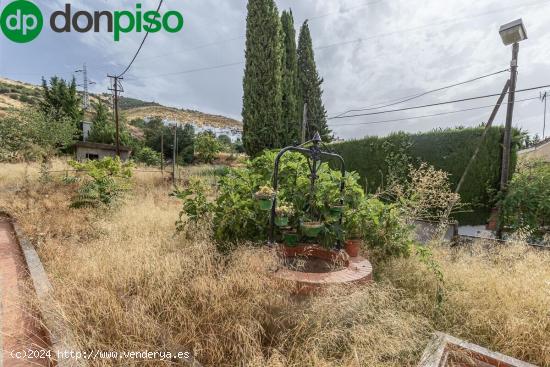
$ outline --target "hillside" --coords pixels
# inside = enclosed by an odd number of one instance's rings
[[[133,98],[127,98],[123,97],[120,101],[120,109],[128,121],[136,119],[146,119],[155,117],[159,117],[165,120],[184,124],[191,123],[198,127],[223,129],[238,132],[242,131],[242,123],[234,119],[222,116],[204,113],[197,111],[181,109],[163,106],[155,102],[148,102]],[[29,84],[0,77],[0,117],[8,110],[12,108],[18,109],[30,105],[37,104],[40,98],[40,86]],[[99,99],[106,101],[110,100],[110,94],[90,95],[92,101]]]

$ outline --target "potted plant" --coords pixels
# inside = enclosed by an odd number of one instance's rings
[[[275,224],[280,227],[284,227],[288,226],[289,220],[290,217],[294,214],[294,210],[291,204],[287,205],[284,205],[278,206],[275,210],[276,215],[275,220]]]
[[[267,186],[262,186],[255,194],[256,201],[257,199],[261,210],[269,210],[271,209],[273,204],[273,200],[275,196],[275,192],[271,187]]]
[[[361,248],[363,243],[362,238],[361,232],[363,228],[363,217],[362,212],[358,209],[351,209],[346,212],[344,216],[344,220],[343,224],[346,235],[346,239],[344,243],[344,247],[346,251],[350,257],[357,257]]]
[[[314,221],[309,219],[310,218],[307,218],[301,222],[301,229],[304,235],[311,238],[315,238],[319,236],[322,231],[324,227],[324,224],[318,221]]]
[[[288,230],[283,231],[283,240],[286,246],[291,247],[292,247],[296,246],[299,242],[299,236],[296,230],[291,228],[287,229]]]
[[[335,217],[339,216],[343,213],[344,209],[344,205],[343,205],[339,202],[329,206],[330,214]]]

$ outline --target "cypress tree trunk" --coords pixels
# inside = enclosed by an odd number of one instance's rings
[[[302,26],[300,32],[298,46],[298,72],[302,105],[307,102],[308,124],[306,134],[306,140],[311,139],[316,132],[319,132],[323,141],[329,142],[333,139],[331,130],[328,128],[327,119],[327,114],[322,101],[322,91],[321,86],[323,79],[319,77],[316,66],[312,44],[312,41],[308,25],[306,20]]]
[[[282,108],[282,51],[281,47],[282,33],[278,10],[273,0],[249,0],[248,5],[246,44],[246,63],[243,84],[244,93],[243,100],[243,142],[246,152],[252,156],[258,155],[262,150],[280,147],[283,128],[281,127]]]
[[[299,105],[299,94],[298,65],[296,43],[296,32],[294,26],[294,21],[292,11],[283,11],[281,18],[282,29],[283,33],[283,73],[282,106],[282,125],[284,129],[284,133],[282,143],[283,147],[300,142],[301,132],[301,109]]]

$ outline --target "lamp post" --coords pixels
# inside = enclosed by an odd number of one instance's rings
[[[505,24],[500,27],[499,33],[505,46],[512,45],[512,54],[510,83],[510,87],[508,97],[507,113],[504,137],[500,188],[502,192],[505,192],[507,187],[510,176],[510,163],[511,153],[512,131],[512,124],[514,108],[517,74],[519,46],[519,42],[527,39],[527,32],[521,18],[512,22]],[[497,234],[498,238],[502,238],[502,225],[498,225]]]
[[[515,96],[517,77],[518,58],[519,48],[519,43],[527,38],[527,34],[522,19],[519,19],[501,26],[499,32],[505,46],[512,45],[512,56],[511,67],[510,88],[508,96],[507,114],[505,132],[503,146],[503,151],[501,175],[501,181],[500,186],[503,191],[506,189],[508,182],[510,173],[509,172],[511,149],[512,133],[512,124],[514,108]]]

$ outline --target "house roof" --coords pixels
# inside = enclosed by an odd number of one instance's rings
[[[115,151],[116,151],[116,146],[108,144],[89,142],[84,142],[80,141],[75,144],[76,147],[96,149]],[[132,148],[121,146],[119,147],[120,151],[130,152]]]

